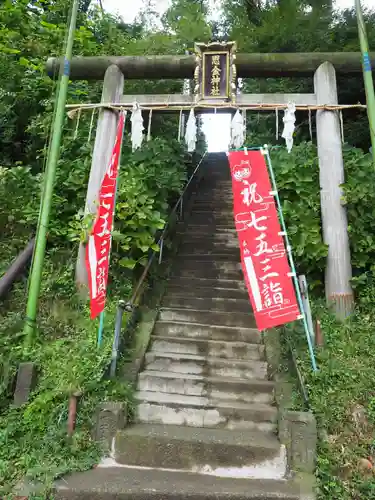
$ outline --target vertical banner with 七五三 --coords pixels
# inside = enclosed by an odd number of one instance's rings
[[[277,210],[265,159],[260,151],[234,151],[229,153],[229,159],[232,181],[234,218],[240,247],[242,267],[257,326],[260,331],[287,323],[301,318],[300,310],[298,305],[283,237],[281,231]]]

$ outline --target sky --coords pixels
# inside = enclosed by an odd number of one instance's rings
[[[110,12],[120,14],[123,18],[125,22],[132,22],[138,13],[143,4],[143,0],[102,0],[103,7]],[[354,5],[354,0],[336,0],[336,5],[340,8],[349,8]],[[168,6],[170,0],[156,0],[156,4],[160,12],[164,12]],[[362,7],[370,7],[371,4],[373,4],[374,0],[362,0]]]

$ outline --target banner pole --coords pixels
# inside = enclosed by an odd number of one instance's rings
[[[35,341],[36,327],[36,322],[41,285],[47,238],[50,215],[52,205],[56,173],[58,162],[60,155],[60,147],[65,116],[65,107],[69,83],[70,64],[72,56],[72,52],[79,4],[79,0],[73,0],[68,31],[68,35],[64,60],[62,67],[55,108],[55,114],[52,128],[53,133],[47,157],[47,161],[37,232],[33,259],[30,273],[28,294],[26,310],[26,318],[24,326],[25,342],[30,345]]]
[[[358,33],[362,57],[363,77],[365,88],[369,129],[372,147],[372,154],[373,164],[375,168],[375,98],[374,85],[372,73],[371,60],[369,54],[369,47],[367,34],[360,0],[355,0],[355,5],[358,27]]]
[[[98,331],[97,346],[100,347],[101,347],[103,335],[104,325],[104,310],[100,313],[99,320],[99,326]]]
[[[287,232],[282,210],[280,198],[278,193],[276,181],[269,152],[268,145],[264,145],[264,147],[260,150],[262,154],[266,156],[268,168],[270,173],[271,181],[273,189],[273,194],[275,198],[278,210],[280,222],[283,234],[285,240],[287,253],[292,273],[298,302],[302,316],[302,320],[308,345],[309,352],[313,371],[316,372],[317,368],[316,361],[311,338],[309,328],[307,322],[306,315],[304,311],[303,303],[298,281],[295,265]]]

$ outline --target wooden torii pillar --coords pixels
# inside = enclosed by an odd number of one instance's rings
[[[319,161],[323,235],[324,241],[328,246],[328,254],[325,278],[325,286],[327,302],[333,305],[337,317],[344,318],[353,310],[354,300],[351,282],[352,274],[346,212],[341,202],[341,185],[344,181],[344,170],[341,141],[339,117],[337,111],[317,110],[317,134]],[[299,95],[299,101],[324,105],[337,104],[336,73],[353,74],[361,74],[362,70],[360,53],[322,53],[268,54],[236,54],[237,76],[242,78],[261,77],[295,77],[314,76],[314,94]],[[70,76],[72,80],[103,80],[102,104],[126,102],[126,96],[122,96],[124,79],[181,79],[193,77],[195,66],[195,55],[175,56],[76,57],[72,59]],[[99,116],[86,202],[86,212],[95,213],[97,199],[102,178],[109,160],[116,133],[117,112],[107,109],[101,109]],[[81,244],[77,264],[77,284],[81,287],[87,287],[87,277],[84,260],[84,248]],[[60,69],[61,59],[51,58],[47,62],[47,70],[50,76]],[[250,104],[255,101],[253,96],[244,94],[242,98]],[[269,104],[274,96],[266,94],[257,99],[265,99]],[[375,68],[375,53],[369,54]],[[129,96],[128,103],[135,96]],[[285,94],[283,102],[289,97]]]

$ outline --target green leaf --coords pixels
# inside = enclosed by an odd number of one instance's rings
[[[119,265],[125,268],[132,269],[136,266],[137,263],[138,262],[133,259],[129,258],[124,258],[119,261]]]

